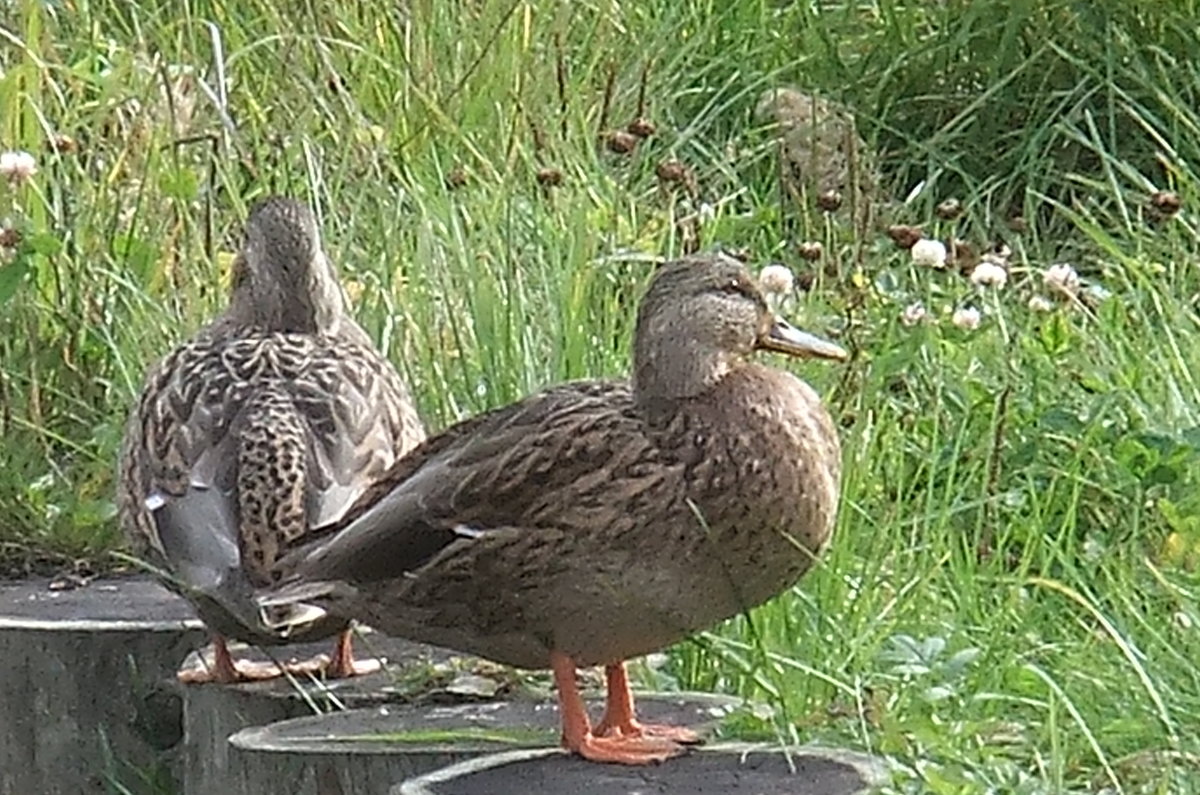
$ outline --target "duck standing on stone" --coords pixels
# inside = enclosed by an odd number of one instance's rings
[[[137,550],[164,568],[171,578],[167,584],[189,598],[214,636],[215,660],[211,670],[180,675],[187,681],[234,681],[279,675],[278,668],[232,659],[226,644],[227,636],[261,644],[278,644],[281,638],[262,625],[253,592],[283,578],[285,556],[334,528],[360,496],[404,454],[424,439],[424,431],[402,379],[348,312],[334,268],[323,251],[314,217],[308,207],[287,198],[268,198],[254,205],[247,220],[244,245],[233,264],[231,299],[225,312],[151,368],[126,428],[119,477],[119,506],[122,522]],[[336,650],[325,671],[330,676],[346,676],[378,668],[374,661],[355,662],[346,618],[326,616],[286,639],[294,642],[338,635]]]
[[[829,540],[839,499],[840,453],[837,432],[814,390],[792,374],[747,361],[756,350],[840,360],[847,356],[840,347],[789,326],[769,310],[761,290],[739,262],[717,254],[667,263],[656,272],[640,306],[635,336],[633,382],[571,382],[457,424],[426,441],[371,487],[332,538],[304,552],[292,576],[262,599],[265,619],[300,629],[317,614],[360,618],[390,634],[457,649],[523,668],[551,668],[558,688],[564,747],[591,760],[637,764],[667,759],[698,738],[682,728],[641,724],[636,718],[623,661],[667,646],[788,590],[806,571]],[[607,704],[602,722],[592,728],[576,685],[576,666],[606,666]]]

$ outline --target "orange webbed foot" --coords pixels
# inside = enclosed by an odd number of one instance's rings
[[[645,738],[668,741],[683,745],[701,744],[704,740],[698,733],[690,729],[669,725],[643,723],[636,719],[633,704],[633,699],[624,662],[606,665],[607,701],[604,717],[592,732],[599,738]]]
[[[633,765],[655,764],[680,755],[686,752],[686,747],[670,740],[644,736],[621,736],[601,737],[588,733],[580,741],[567,745],[568,750],[578,754],[589,761]]]
[[[382,664],[378,659],[354,660],[348,634],[339,638],[333,656],[322,654],[303,660],[290,660],[280,665],[270,661],[234,660],[223,637],[214,638],[214,655],[210,665],[206,659],[202,667],[182,670],[177,675],[178,680],[185,684],[205,684],[209,683],[230,684],[263,681],[280,677],[286,673],[297,677],[322,676],[329,678],[345,678],[369,674],[381,670]]]
[[[645,723],[635,720],[631,720],[619,725],[609,725],[608,721],[604,720],[596,726],[594,733],[597,737],[604,738],[631,737],[643,737],[661,740],[665,740],[682,745],[696,745],[701,744],[705,741],[698,733],[688,728],[662,724]]]
[[[633,718],[632,699],[625,682],[623,665],[610,665],[610,693],[605,717],[598,732],[593,732],[575,677],[575,663],[569,655],[552,650],[550,660],[558,692],[563,729],[562,746],[590,761],[631,765],[643,765],[661,762],[686,752],[686,746],[669,737],[653,735],[649,727],[642,726]],[[667,733],[676,733],[679,737],[695,736],[687,730],[676,730],[672,727],[653,727]]]
[[[180,671],[177,676],[180,682],[186,684],[204,684],[211,683],[230,684],[244,682],[268,680],[282,675],[280,668],[272,662],[258,662],[246,660],[231,661],[228,667],[219,664],[204,668],[192,668]]]

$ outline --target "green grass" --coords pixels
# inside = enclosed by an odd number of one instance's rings
[[[821,566],[792,594],[675,650],[656,683],[745,693],[772,705],[741,717],[741,734],[847,743],[894,759],[897,792],[1197,792],[1200,778],[1200,428],[1197,195],[1200,132],[1197,3],[1138,0],[828,4],[757,2],[550,3],[545,0],[348,5],[311,0],[287,15],[262,0],[199,1],[21,0],[0,7],[0,147],[36,152],[41,172],[24,187],[0,183],[0,214],[24,235],[21,251],[0,272],[0,556],[8,571],[101,556],[119,540],[112,509],[113,461],[123,419],[146,365],[218,310],[245,207],[264,192],[290,192],[313,202],[363,321],[410,381],[432,428],[562,379],[625,373],[632,309],[651,268],[644,256],[679,253],[678,220],[698,213],[695,201],[656,184],[655,166],[671,156],[690,164],[714,217],[700,225],[700,244],[748,246],[756,264],[777,258],[805,271],[794,244],[808,235],[823,240],[833,271],[786,310],[812,329],[837,333],[857,354],[849,366],[804,368],[842,425],[846,470],[837,539]],[[849,103],[884,169],[895,220],[984,246],[1002,238],[1015,251],[1009,286],[984,296],[958,275],[916,269],[879,229],[855,235],[846,216],[780,202],[769,136],[751,120],[756,95],[777,83],[795,83]],[[1113,296],[1093,310],[1061,303],[1049,314],[1026,309],[1047,265],[1066,258]],[[638,115],[639,94],[660,132],[627,157],[606,152],[597,135]],[[1182,195],[1184,212],[1165,223],[1148,217],[1148,194],[1166,187]],[[968,302],[987,310],[977,332],[954,329],[947,313]],[[919,299],[939,322],[905,328],[898,314]],[[968,206],[962,221],[936,221],[932,208],[951,195]],[[533,176],[543,165],[563,171],[564,185],[544,192]],[[74,137],[76,151],[50,151],[55,135]],[[1008,230],[1014,214],[1029,222],[1024,234]]]

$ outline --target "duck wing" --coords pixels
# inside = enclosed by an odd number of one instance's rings
[[[489,529],[588,528],[622,512],[638,497],[654,489],[672,470],[670,455],[659,449],[634,405],[628,383],[591,381],[565,384],[460,423],[435,436],[400,461],[349,510],[345,526],[296,565],[297,580],[365,582],[400,577],[419,568],[453,542],[487,533]]]

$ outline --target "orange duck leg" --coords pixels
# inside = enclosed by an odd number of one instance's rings
[[[592,761],[636,765],[657,763],[685,752],[685,747],[673,740],[644,733],[636,734],[611,734],[601,737],[592,731],[584,703],[575,679],[576,667],[570,656],[559,652],[551,652],[550,659],[557,690],[562,720],[562,744],[568,750]],[[632,701],[626,685],[625,693],[629,715],[632,721]],[[613,708],[610,688],[610,702],[606,710],[606,716]]]
[[[700,735],[688,728],[658,724],[646,724],[637,720],[624,661],[606,666],[607,696],[605,713],[600,723],[594,728],[593,733],[598,737],[646,737],[669,740],[683,745],[698,744],[702,742]]]
[[[178,680],[186,684],[218,683],[223,684],[266,680],[282,676],[285,671],[294,675],[324,674],[328,678],[346,678],[373,673],[382,669],[378,659],[355,660],[352,649],[352,634],[350,630],[346,630],[338,635],[332,658],[323,654],[311,660],[285,662],[282,669],[276,663],[268,661],[235,660],[229,650],[225,637],[218,634],[213,635],[214,657],[212,667],[179,671]]]

